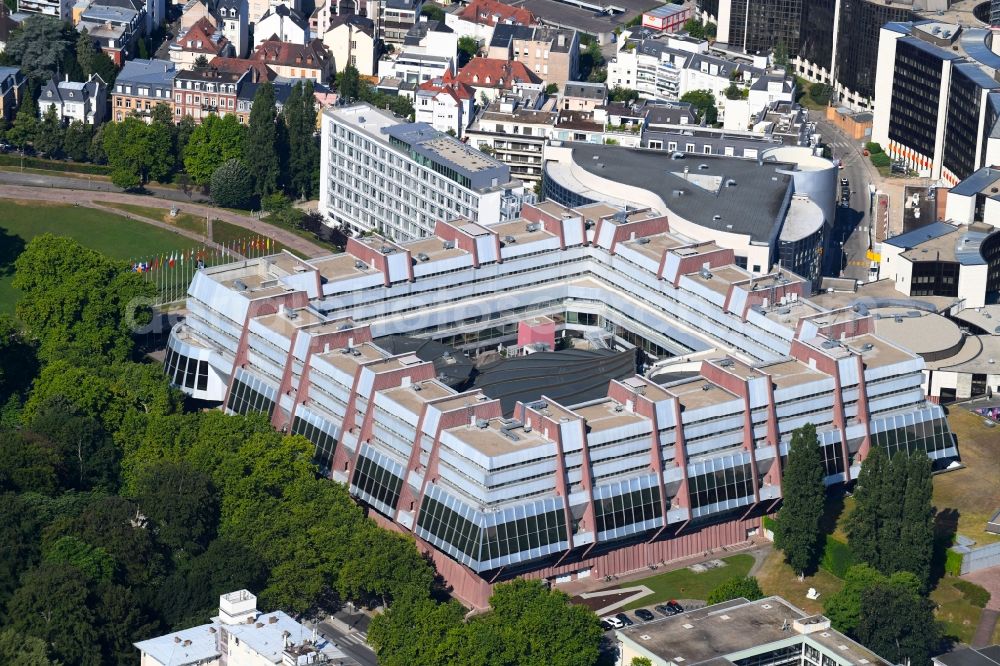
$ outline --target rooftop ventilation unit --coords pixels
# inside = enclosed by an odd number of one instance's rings
[[[783,315],[790,314],[791,310],[789,307],[779,307],[776,312],[779,314]]]
[[[540,229],[540,225],[536,223],[528,223],[525,228],[527,232],[536,232]]]
[[[897,323],[902,323],[903,319],[904,318],[900,315],[895,315],[894,318],[894,322]]]
[[[366,263],[360,260],[356,260],[358,261],[355,261],[355,268],[359,270],[365,270],[368,268]]]
[[[726,187],[735,187],[737,184],[735,180],[733,179],[728,179],[725,184]]]
[[[638,239],[637,238],[637,243],[641,245],[649,244],[650,240],[648,239],[650,238],[642,237]]]
[[[417,259],[422,262],[424,262],[429,261],[430,257],[425,253],[421,252],[417,254]]]
[[[832,340],[825,340],[822,344],[823,349],[832,349],[838,347],[838,343]]]
[[[234,288],[238,291],[245,291],[249,289],[245,282],[240,279],[234,280]]]
[[[395,248],[389,246],[383,245],[380,249],[381,253],[385,255],[392,254],[395,250]]]
[[[418,392],[422,391],[422,387],[418,384],[414,384],[412,385],[411,386],[413,391]]]
[[[530,424],[526,424],[523,428],[524,433],[528,433],[532,432],[532,427]]]
[[[720,221],[722,218],[723,217],[719,214],[715,214],[714,216],[713,214],[713,220],[716,221]]]
[[[613,408],[615,412],[622,412],[624,411],[624,407],[623,405],[619,403],[615,403]]]
[[[709,391],[713,388],[711,384],[703,384],[701,388],[703,392],[704,391]]]
[[[864,353],[865,352],[872,350],[875,346],[871,343],[866,343],[862,345],[861,349]]]
[[[725,368],[734,367],[734,361],[730,359],[727,358],[720,361],[719,366]]]
[[[709,166],[706,164],[703,163],[698,165],[698,169],[701,170],[708,170]]]
[[[489,421],[485,419],[478,419],[476,422],[476,426],[480,429],[486,429],[489,425]]]
[[[510,244],[514,244],[516,243],[516,239],[514,236],[508,235],[503,238],[505,243]]]
[[[699,270],[699,274],[702,279],[708,280],[712,279],[712,273],[708,269],[703,267]]]
[[[453,241],[448,240],[443,242],[442,247],[447,250],[454,249],[455,245],[454,241]]]
[[[548,403],[542,400],[538,400],[526,405],[529,407],[536,410],[543,410],[548,407]]]
[[[684,153],[679,151],[676,151],[672,153],[671,158],[673,160],[683,159],[684,157]]]
[[[338,331],[342,331],[349,330],[354,327],[351,324],[347,323],[341,323],[337,328]]]
[[[287,319],[293,320],[298,318],[298,313],[293,309],[289,307],[285,306],[283,309],[283,313]]]
[[[363,354],[357,349],[352,349],[351,351],[352,355],[356,357],[359,357]]]

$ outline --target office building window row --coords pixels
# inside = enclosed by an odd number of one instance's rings
[[[883,447],[891,457],[898,451],[916,452],[921,451],[929,453],[945,449],[953,445],[951,434],[945,419],[941,416],[922,422],[918,422],[914,413],[907,413],[879,420],[880,432],[874,432],[876,423],[873,423],[872,444]]]
[[[567,540],[564,509],[557,510],[520,518],[488,527],[484,530],[483,547],[481,560],[487,561],[511,555],[519,552],[532,550],[559,543]]]
[[[728,468],[689,478],[691,508],[696,509],[726,502],[738,502],[754,495],[754,485],[750,465],[744,465]]]
[[[241,375],[234,378],[232,387],[226,407],[232,412],[239,414],[245,414],[257,412],[264,412],[270,417],[273,413],[276,404],[277,392],[252,375],[243,372]]]
[[[402,477],[387,470],[389,461],[377,453],[372,453],[375,457],[380,458],[379,463],[364,454],[358,457],[353,483],[358,492],[367,495],[369,500],[380,503],[383,510],[390,511],[397,504],[402,484]],[[399,474],[403,473],[400,468]]]
[[[470,518],[463,515],[434,498],[427,496],[422,502],[417,524],[419,529],[423,530],[430,535],[453,547],[473,560],[479,560],[481,530]],[[471,514],[471,510],[462,503],[454,501],[459,511],[463,509]]]
[[[311,442],[315,447],[314,462],[320,469],[326,471],[330,469],[337,443],[336,438],[324,429],[296,415],[292,423],[291,434],[301,435]]]
[[[595,498],[594,502],[597,526],[597,531],[601,533],[630,525],[641,523],[662,517],[662,510],[660,492],[658,487],[654,486],[603,499]]]

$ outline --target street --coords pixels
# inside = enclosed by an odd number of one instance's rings
[[[878,188],[879,179],[877,173],[862,152],[862,142],[851,139],[815,111],[809,117],[816,122],[819,132],[832,151],[832,158],[842,160],[844,168],[839,171],[839,178],[848,180],[851,193],[848,207],[839,205],[840,188],[839,183],[837,188],[838,204],[835,223],[825,255],[823,275],[850,278],[867,282],[870,262],[867,257],[871,219],[869,210],[870,202],[869,184],[874,183]]]
[[[367,635],[368,617],[362,614],[351,615],[342,611],[314,625],[318,633],[328,640],[332,642],[346,655],[360,666],[377,666],[376,654],[366,642]]]

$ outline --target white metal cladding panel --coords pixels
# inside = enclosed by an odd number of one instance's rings
[[[448,430],[443,430],[440,435],[440,439],[439,454],[443,456],[448,450],[458,453],[452,454],[455,458],[464,457],[487,470],[496,465],[491,465],[491,460],[495,460],[481,453],[476,449],[465,443]]]
[[[249,386],[269,399],[273,401],[277,399],[278,390],[275,385],[270,380],[263,377],[258,374],[250,372],[239,367],[236,371],[236,379]]]
[[[615,252],[622,257],[650,271],[655,274],[659,269],[659,262],[654,260],[631,247],[619,244]]]
[[[828,410],[833,408],[833,393],[823,395],[807,400],[802,400],[780,404],[776,407],[775,414],[779,420],[785,418],[808,412],[813,412],[824,409]]]
[[[307,331],[300,331],[298,335],[295,338],[292,350],[295,358],[304,361],[308,353],[309,347],[312,337]]]
[[[616,445],[594,449],[590,449],[590,458],[592,462],[597,462],[611,458],[629,455],[643,455],[648,459],[650,455],[651,446],[651,442],[649,438],[642,438],[642,439],[626,441]]]
[[[836,384],[831,376],[820,380],[801,384],[781,389],[775,389],[774,397],[776,405],[780,408],[782,404],[797,400],[800,396],[824,393],[832,393]]]
[[[383,409],[406,423],[414,429],[419,419],[419,413],[415,413],[404,407],[381,392],[375,394],[375,405]]]
[[[331,395],[340,400],[345,404],[349,401],[350,389],[330,379],[323,373],[319,369],[314,367],[313,371],[309,374],[309,380],[311,384],[316,386]]]
[[[675,400],[671,398],[663,401],[658,401],[655,405],[656,411],[657,427],[662,430],[676,426],[675,411]]]
[[[913,388],[922,385],[922,375],[908,375],[885,381],[874,382],[866,384],[867,395],[871,398],[884,394],[903,390],[907,388]]]
[[[412,443],[404,441],[400,436],[386,428],[380,424],[377,423],[373,425],[373,432],[376,440],[372,443],[383,450],[391,450],[398,455],[408,457],[412,447]]]
[[[775,457],[775,446],[764,446],[755,449],[755,457],[759,462],[772,459]]]
[[[532,459],[546,457],[554,457],[557,453],[555,444],[551,442],[546,442],[537,444],[528,449],[516,450],[493,457],[485,466],[489,469],[493,469],[515,464],[526,459]],[[512,442],[512,447],[517,446]]]
[[[768,387],[771,380],[766,377],[751,378],[748,382],[748,396],[751,409],[755,409],[764,406],[768,404]]]
[[[685,441],[711,434],[722,432],[738,428],[742,428],[744,419],[744,414],[740,412],[723,418],[713,419],[702,423],[685,425],[684,430]],[[682,420],[686,414],[682,413]]]
[[[711,458],[688,464],[688,473],[689,477],[698,476],[712,472],[746,465],[750,463],[750,455],[746,452],[739,452],[739,453],[723,455],[715,458]]]
[[[630,457],[596,464],[592,465],[594,478],[603,478],[613,476],[621,473],[626,470],[634,468],[649,460],[638,460]]]
[[[520,239],[517,243],[505,245],[502,250],[502,255],[504,259],[510,259],[524,255],[551,249],[555,249],[559,247],[559,242],[558,238],[538,236],[538,238]],[[540,261],[546,261],[540,257]]]
[[[305,291],[310,298],[318,298],[320,295],[317,290],[316,271],[305,271],[305,272],[284,276],[280,278],[281,282],[297,291]]]
[[[554,474],[557,468],[555,459],[548,459],[536,462],[529,465],[521,466],[498,472],[488,473],[485,478],[487,486],[493,487],[501,484],[513,482],[518,479],[525,478],[542,474]]]
[[[189,288],[189,294],[206,304],[208,308],[219,312],[233,321],[241,325],[245,320],[249,305],[249,301],[244,297],[236,294],[228,288],[209,277],[202,271],[197,271]]]
[[[600,233],[595,239],[594,244],[605,249],[610,249],[614,236],[616,226],[607,222],[600,225]]]
[[[760,440],[765,438],[767,434],[767,425],[754,426],[753,433],[755,440]]]
[[[841,382],[841,386],[852,386],[857,385],[859,381],[858,362],[857,358],[852,355],[837,360],[840,373]]]
[[[551,476],[547,478],[542,478],[519,484],[513,484],[500,489],[492,489],[486,493],[486,499],[489,504],[508,502],[516,498],[528,495],[542,494],[551,492],[555,485],[554,480]]]
[[[826,446],[841,443],[841,434],[839,428],[825,429],[816,433],[821,446]]]
[[[694,443],[687,444],[686,450],[689,457],[706,454],[709,455],[714,451],[719,449],[742,445],[744,436],[742,429],[740,429],[704,439]]]
[[[564,241],[567,246],[582,244],[585,240],[585,229],[582,219],[562,220],[562,225]]]
[[[281,336],[271,335],[266,334],[271,332],[266,330],[262,331],[260,325],[254,326],[251,321],[250,334],[248,341],[248,345],[250,349],[256,350],[276,363],[283,365],[288,355],[289,345],[289,341]]]
[[[865,436],[865,424],[857,424],[849,426],[845,429],[847,439],[851,439],[860,438]]]
[[[286,394],[282,394],[279,398],[278,403],[280,407],[289,412],[290,412],[294,401],[290,395]]]
[[[325,297],[348,293],[358,290],[384,284],[384,275],[379,271],[373,271],[370,267],[366,272],[362,273],[359,269],[357,276],[337,280],[326,283],[323,287],[323,293]]]
[[[678,272],[681,260],[680,256],[672,252],[668,252],[664,262],[664,269],[663,273],[664,279],[672,279],[674,275]]]
[[[204,320],[220,329],[234,338],[238,340],[242,333],[242,320],[237,322],[232,320],[220,312],[209,307],[203,302],[196,298],[192,298],[187,301],[187,307],[189,311],[189,317],[192,315]]]
[[[738,399],[728,401],[723,403],[696,409],[692,409],[682,412],[682,421],[685,425],[696,421],[726,418],[727,420],[719,422],[720,427],[724,424],[730,423],[732,418],[741,419],[744,409],[743,400]],[[689,437],[692,433],[685,426],[685,435]]]
[[[802,326],[799,339],[804,340],[808,340],[817,336],[819,330],[818,325],[813,321],[807,320],[802,321]]]
[[[719,307],[723,306],[725,302],[725,295],[714,291],[687,276],[683,276],[680,280],[678,284],[682,288],[714,304]]]
[[[794,329],[785,324],[774,321],[765,315],[754,310],[750,310],[747,315],[747,321],[772,335],[785,341],[786,343],[791,341],[795,336]],[[743,291],[738,289],[734,291]]]
[[[578,421],[572,421],[565,423],[560,423],[559,426],[562,448],[565,453],[579,451],[582,449],[584,437],[585,437],[584,424]]]
[[[580,483],[582,479],[582,468],[576,467],[571,469],[567,469],[566,473],[566,477],[567,483],[571,486],[576,483]]]
[[[414,257],[416,262],[413,266],[414,274],[415,278],[433,275],[439,273],[456,270],[467,267],[471,267],[472,255],[467,253],[452,257],[424,262]]]
[[[924,398],[923,392],[919,387],[914,390],[893,395],[888,397],[873,399],[869,399],[869,409],[871,413],[892,409],[894,407],[908,403],[920,403]]]
[[[440,410],[432,406],[429,406],[426,411],[421,426],[421,431],[432,439],[436,434],[437,429],[441,414]]]
[[[731,312],[741,316],[748,299],[748,292],[741,289],[733,289],[730,296],[730,303],[728,309]]]
[[[683,480],[683,468],[679,466],[666,467],[663,472],[664,476],[664,484],[676,482]]]
[[[860,390],[858,386],[854,386],[856,387],[846,389],[842,389],[841,395],[843,400],[845,404],[856,401],[858,397]]]
[[[779,421],[778,431],[782,433],[789,432],[806,424],[811,423],[818,426],[832,422],[833,415],[832,410],[828,410],[817,414],[807,414],[802,416],[785,418]]]
[[[409,279],[409,256],[404,252],[387,255],[387,261],[389,272],[390,281],[394,282]]]
[[[493,262],[498,260],[497,251],[497,244],[494,235],[488,235],[476,237],[475,240],[479,261],[481,263]]]
[[[282,369],[271,361],[266,357],[256,353],[254,349],[247,350],[247,359],[250,365],[271,376],[276,381],[280,381],[282,374]]]
[[[366,401],[369,399],[373,391],[374,380],[377,374],[369,368],[363,366],[360,371],[356,393]]]
[[[898,363],[877,367],[868,367],[865,372],[865,377],[867,381],[873,381],[895,375],[902,375],[922,372],[925,366],[922,358],[914,358]]]
[[[335,438],[339,440],[340,432],[340,426],[335,422],[322,416],[308,407],[302,405],[296,411],[296,416],[313,425]]]

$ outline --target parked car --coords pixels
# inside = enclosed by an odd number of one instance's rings
[[[630,626],[634,625],[634,621],[633,621],[623,612],[621,613],[617,613],[614,617],[620,621],[623,626]]]
[[[674,609],[675,613],[683,613],[684,609],[679,603],[674,600],[670,600],[667,605],[673,609]]]
[[[618,629],[623,627],[627,625],[617,616],[608,616],[601,619],[602,625],[606,623],[611,626],[609,628]]]
[[[655,607],[655,610],[668,617],[675,615],[679,612],[667,604],[660,604]]]
[[[610,621],[611,620],[603,618],[599,621],[603,631],[609,631],[616,628]]]
[[[639,609],[635,611],[635,614],[640,620],[648,622],[649,621],[655,619],[655,615],[650,611],[646,609]]]

